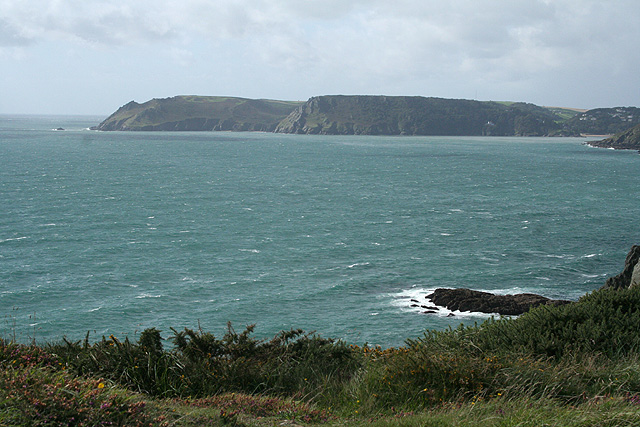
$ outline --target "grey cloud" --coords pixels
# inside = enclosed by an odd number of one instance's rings
[[[10,47],[25,46],[29,45],[32,41],[31,39],[20,34],[20,31],[11,24],[4,20],[0,18],[0,46]]]
[[[634,47],[640,43],[640,9],[636,0],[597,1],[593,0],[206,0],[112,0],[108,2],[93,0],[0,0],[0,45],[13,46],[40,41],[76,41],[82,43],[136,47],[157,43],[180,64],[190,64],[205,55],[214,55],[232,45],[226,60],[251,62],[251,67],[266,66],[302,80],[314,75],[326,82],[356,88],[371,87],[380,92],[386,91],[380,82],[406,92],[415,92],[409,82],[421,87],[462,81],[469,85],[531,85],[531,79],[539,75],[539,81],[552,81],[554,73],[567,75],[592,72],[592,62],[615,63],[615,67],[598,67],[599,74],[588,77],[592,79],[608,77],[607,73],[634,73],[640,61]]]

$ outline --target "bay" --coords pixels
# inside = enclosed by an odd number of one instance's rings
[[[640,243],[637,219],[640,215],[640,157],[637,153],[597,149],[584,145],[585,138],[524,138],[307,136],[258,133],[106,133],[87,130],[102,118],[2,116],[0,120],[0,237],[0,336],[46,341],[83,338],[88,330],[92,339],[111,334],[133,337],[148,326],[162,329],[164,337],[171,335],[169,328],[198,327],[220,334],[229,320],[237,330],[256,323],[256,336],[269,337],[281,330],[299,328],[351,342],[396,346],[426,330],[484,321],[487,316],[456,313],[455,317],[422,314],[423,297],[436,287],[463,287],[500,293],[533,292],[554,298],[574,299],[603,285],[605,278],[620,271],[630,245]]]

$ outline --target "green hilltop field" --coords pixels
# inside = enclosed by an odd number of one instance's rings
[[[301,103],[297,102],[266,100],[258,100],[230,97],[202,96],[177,96],[172,98],[162,99],[154,99],[141,104],[132,101],[123,106],[96,127],[97,130],[112,131],[116,130],[125,131],[259,131],[270,132],[274,130],[280,121]]]

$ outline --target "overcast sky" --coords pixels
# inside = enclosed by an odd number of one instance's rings
[[[132,99],[138,102],[184,94],[238,96],[242,97],[299,100],[322,94],[365,94],[412,95],[489,100],[525,101],[540,105],[585,108],[640,105],[640,0],[0,0],[0,113],[88,114],[107,115]]]

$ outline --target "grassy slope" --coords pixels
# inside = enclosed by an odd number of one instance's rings
[[[196,96],[178,96],[173,98],[161,99],[156,99],[140,104],[132,102],[122,107],[100,124],[99,129],[104,130],[120,130],[124,128],[128,130],[154,130],[168,124],[184,121],[186,119],[205,119],[214,124],[231,121],[240,126],[264,128],[272,128],[301,103],[272,100],[258,100],[230,97]]]
[[[570,306],[542,307],[513,320],[490,321],[482,325],[439,332],[431,331],[399,348],[361,348],[295,331],[283,332],[265,342],[251,337],[252,327],[238,334],[232,328],[220,339],[205,331],[174,331],[172,350],[164,350],[159,330],[145,330],[136,343],[110,336],[97,343],[68,342],[42,346],[25,346],[0,341],[0,425],[30,425],[47,418],[65,426],[73,418],[76,425],[94,425],[98,420],[130,425],[271,425],[288,420],[297,424],[326,423],[337,425],[531,425],[586,426],[595,425],[638,425],[640,418],[640,301],[640,289],[596,291]]]

